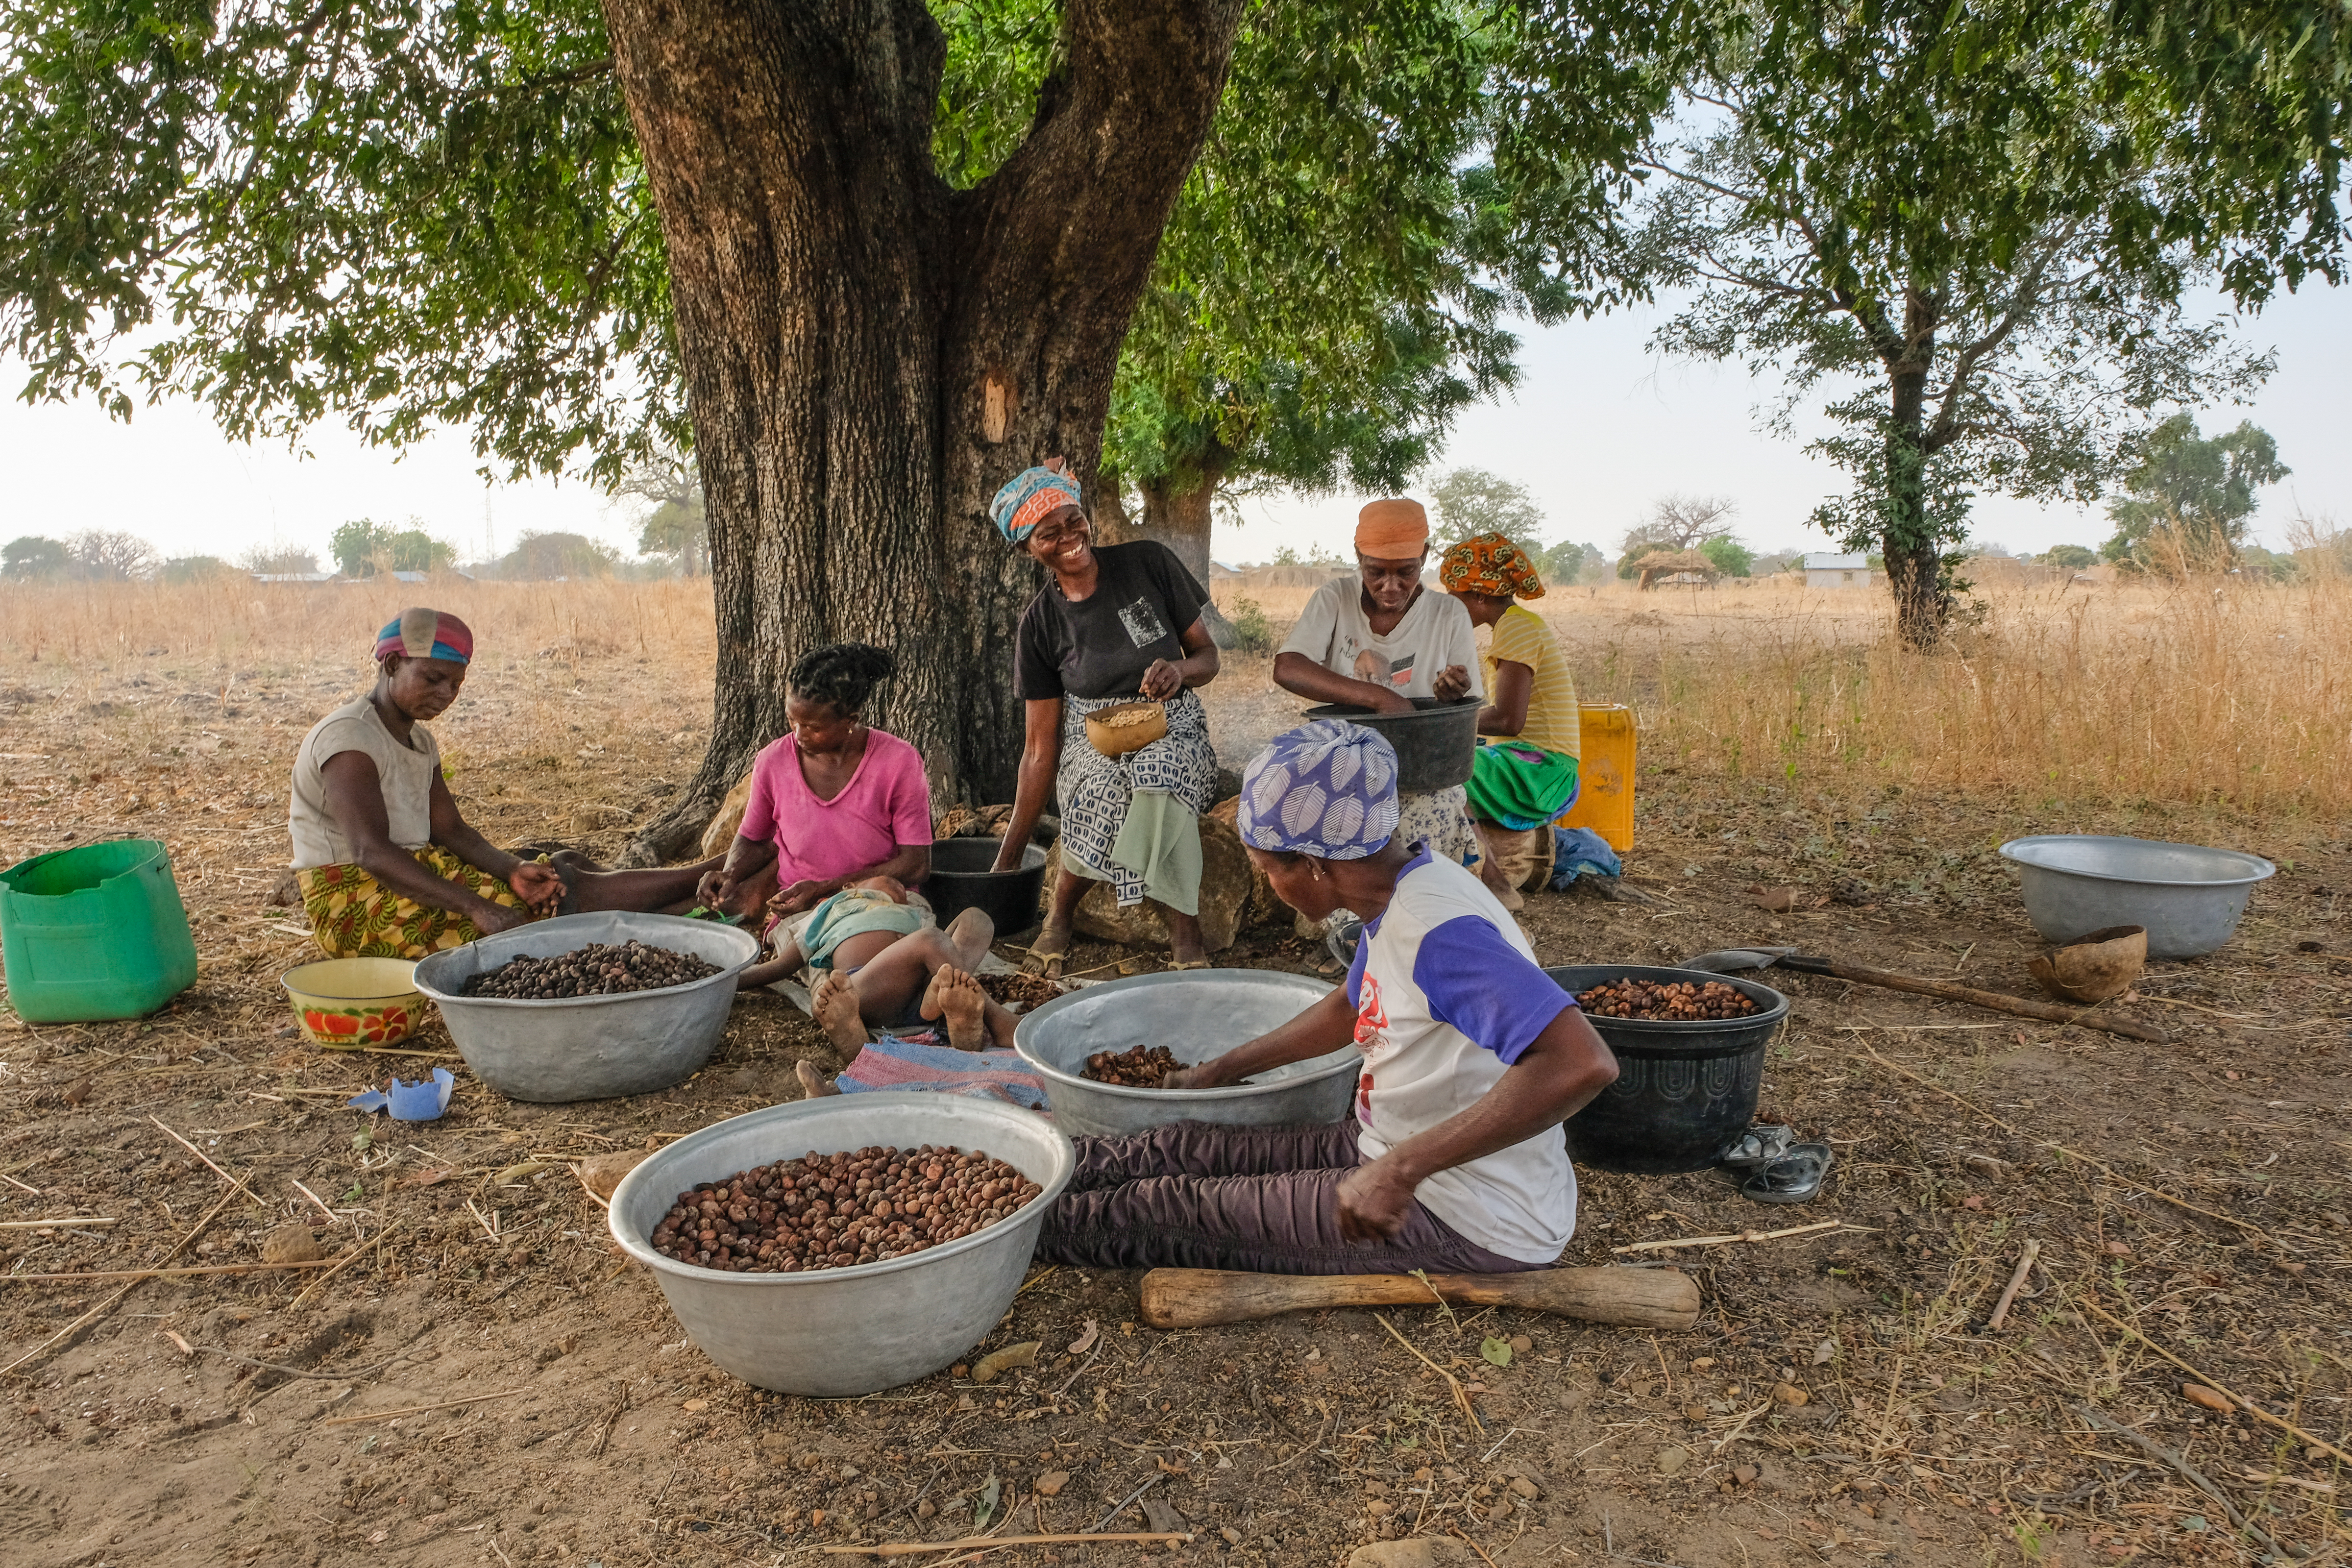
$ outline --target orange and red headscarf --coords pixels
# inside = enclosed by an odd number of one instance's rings
[[[1543,582],[1524,552],[1497,531],[1475,535],[1447,549],[1439,572],[1440,584],[1450,593],[1468,592],[1496,598],[1530,599],[1545,595]]]

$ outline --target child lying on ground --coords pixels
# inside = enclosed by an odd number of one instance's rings
[[[797,937],[786,938],[775,957],[741,972],[738,988],[768,985],[807,966],[818,974],[811,998],[816,1019],[845,1060],[855,1058],[873,1028],[908,1029],[944,1022],[950,1045],[965,1050],[1012,1047],[1014,1017],[988,996],[970,973],[984,960],[993,939],[992,921],[981,910],[966,910],[943,931],[927,925],[902,884],[889,877],[876,877],[852,885],[817,906]],[[824,1079],[804,1062],[798,1070],[805,1087],[814,1091]]]

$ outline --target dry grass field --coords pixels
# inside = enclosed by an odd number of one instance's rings
[[[1363,1311],[1163,1334],[1137,1323],[1133,1277],[1041,1268],[988,1344],[1043,1340],[1039,1364],[987,1387],[947,1373],[864,1401],[780,1399],[728,1380],[685,1342],[651,1282],[611,1251],[598,1207],[564,1167],[793,1096],[793,1064],[842,1065],[781,997],[742,998],[710,1068],[667,1093],[557,1108],[510,1103],[469,1078],[436,1027],[409,1044],[458,1068],[459,1093],[441,1122],[373,1128],[342,1100],[428,1058],[315,1051],[292,1037],[276,976],[314,951],[278,888],[289,757],[305,728],[364,679],[367,641],[404,598],[357,586],[0,590],[0,862],[123,832],[164,839],[199,937],[197,987],[151,1020],[0,1030],[0,1510],[10,1561],[46,1563],[818,1563],[826,1547],[962,1537],[992,1494],[993,1531],[1087,1531],[1155,1477],[1109,1528],[1192,1530],[1192,1560],[1331,1568],[1367,1542],[1419,1542],[1395,1563],[1783,1565],[2336,1562],[2352,1540],[2345,1154],[2351,1140],[2350,592],[2310,587],[2008,591],[1934,659],[1893,653],[1877,597],[1759,587],[1696,594],[1568,591],[1540,604],[1574,652],[1585,697],[1635,704],[1644,742],[1633,903],[1541,894],[1523,920],[1547,962],[1654,962],[1759,941],[2027,995],[2033,937],[1992,847],[2022,831],[2130,831],[2253,849],[2280,862],[2233,943],[2208,960],[2153,966],[2120,1016],[2170,1032],[2164,1047],[1796,975],[1763,1109],[1838,1150],[1830,1187],[1806,1209],[1757,1209],[1715,1177],[1586,1173],[1573,1263],[1667,1262],[1698,1277],[1707,1307],[1694,1331],[1650,1337],[1512,1312],[1390,1311],[1386,1321],[1474,1390],[1475,1431],[1440,1379]],[[424,595],[474,624],[482,649],[461,703],[436,725],[468,815],[496,838],[614,847],[698,759],[713,651],[707,602],[690,584],[447,584]],[[123,1282],[28,1278],[153,1265],[252,1263],[268,1229],[302,1218],[343,1266],[326,1282],[255,1272]],[[1295,712],[1259,659],[1234,659],[1208,695],[1229,763]],[[1220,962],[1313,970],[1320,956],[1274,929],[1249,932]],[[1140,1563],[1160,1547],[996,1549],[989,1563]],[[2029,1239],[2040,1255],[2005,1325],[1983,1326]],[[1653,1244],[1810,1226],[1804,1234],[1668,1249]],[[1797,889],[1788,913],[1759,909],[1757,886]],[[1497,1368],[1480,1345],[1517,1335],[1528,1347]],[[1091,1320],[1101,1352],[1065,1355]]]

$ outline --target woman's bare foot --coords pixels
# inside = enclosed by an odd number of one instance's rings
[[[935,973],[919,1007],[920,1016],[928,1020],[944,1018],[951,1046],[968,1051],[982,1049],[987,1042],[984,1015],[989,997],[973,976],[951,966],[942,965]]]
[[[803,1092],[803,1098],[815,1098],[839,1095],[842,1091],[811,1062],[803,1059],[795,1062],[795,1074]]]
[[[1164,921],[1170,934],[1171,966],[1189,968],[1205,967],[1208,956],[1197,916],[1183,914],[1161,906]]]
[[[833,971],[827,971],[819,976],[811,998],[814,1017],[835,1047],[846,1059],[854,1059],[867,1044],[867,1032],[855,988]]]

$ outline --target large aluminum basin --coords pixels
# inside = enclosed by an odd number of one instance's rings
[[[2025,910],[2040,935],[2062,944],[2095,931],[2124,924],[2146,927],[2150,959],[2177,959],[2211,952],[2230,941],[2245,911],[2254,886],[2275,874],[2275,866],[2261,857],[2231,850],[2125,837],[2049,835],[2025,837],[2002,845],[1998,853],[2019,868]]]
[[[736,990],[736,975],[757,957],[760,943],[751,932],[725,924],[656,914],[604,911],[544,920],[429,956],[415,965],[415,987],[434,999],[459,1052],[480,1080],[511,1099],[534,1102],[563,1102],[653,1092],[678,1083],[705,1066],[722,1035]],[[471,978],[520,956],[551,957],[594,942],[618,944],[633,939],[696,955],[719,966],[719,973],[685,985],[620,994],[546,1000],[466,997],[462,988]]]
[[[1009,1308],[1027,1268],[1047,1209],[1066,1188],[1076,1164],[1069,1139],[1045,1118],[1017,1106],[930,1091],[881,1091],[804,1100],[764,1109],[698,1131],[647,1157],[625,1178],[609,1202],[609,1231],[625,1251],[652,1270],[679,1324],[714,1363],[748,1384],[780,1392],[824,1397],[860,1396],[921,1378],[957,1360],[985,1336]],[[682,1191],[778,1160],[880,1145],[905,1148],[927,1143],[982,1152],[1012,1165],[1044,1189],[1035,1200],[999,1225],[923,1251],[865,1265],[801,1273],[732,1273],[679,1262],[653,1250],[648,1237]]]
[[[1021,1017],[1015,1028],[1015,1050],[1043,1078],[1049,1104],[1059,1125],[1073,1134],[1125,1135],[1181,1120],[1256,1126],[1338,1121],[1349,1112],[1363,1054],[1352,1044],[1228,1088],[1179,1091],[1108,1085],[1080,1076],[1088,1055],[1158,1044],[1189,1066],[1216,1058],[1273,1029],[1329,994],[1332,984],[1309,977],[1266,971],[1213,969],[1155,973],[1094,985],[1046,1003]]]

